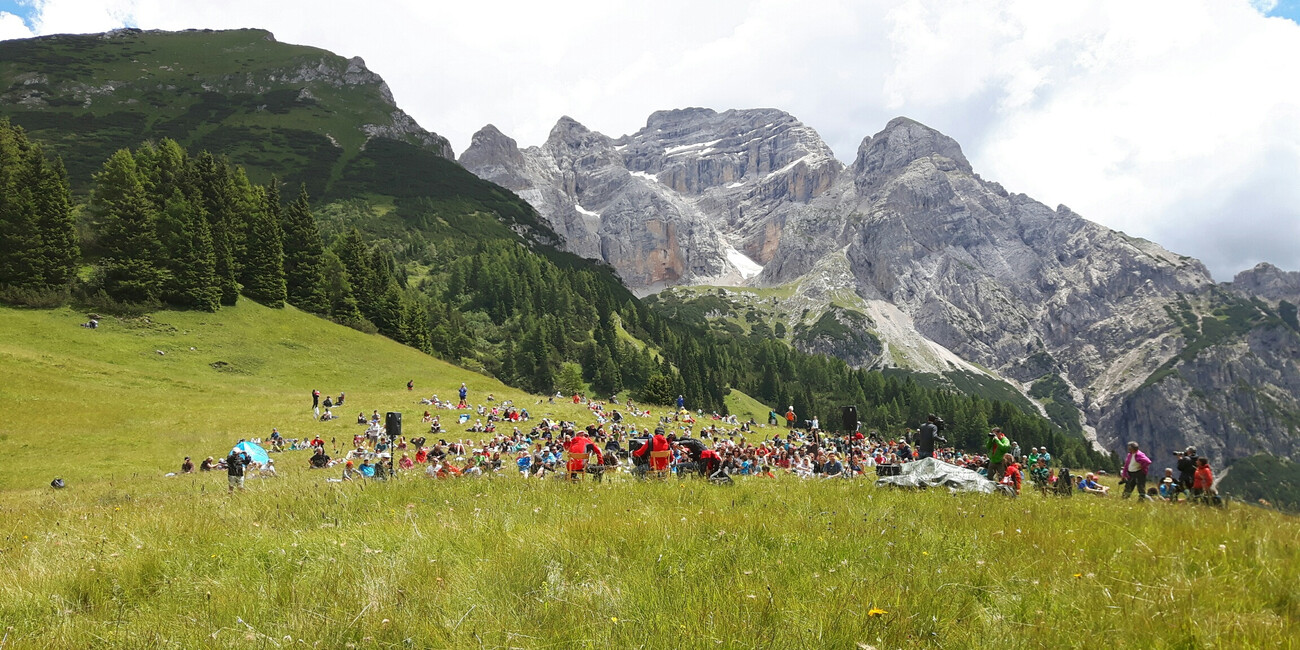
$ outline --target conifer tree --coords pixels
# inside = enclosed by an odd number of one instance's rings
[[[298,308],[315,313],[328,313],[328,307],[325,296],[323,268],[323,245],[318,226],[311,212],[305,185],[302,185],[298,196],[284,211],[284,264],[288,301]]]
[[[244,294],[269,307],[278,308],[282,307],[286,298],[286,287],[283,262],[284,258],[280,217],[279,193],[274,180],[268,187],[254,189],[255,207],[246,214],[247,224],[246,258],[243,287]]]
[[[371,316],[377,297],[375,290],[376,281],[370,261],[369,250],[357,228],[353,228],[336,242],[334,248],[339,258],[347,269],[353,294],[363,316],[373,319]]]
[[[352,289],[348,271],[339,257],[333,250],[326,250],[322,257],[322,268],[325,279],[324,291],[329,315],[338,322],[355,328],[363,323],[363,318],[358,308]]]
[[[199,207],[186,198],[179,187],[175,187],[158,218],[159,238],[163,245],[166,275],[164,283],[164,297],[170,304],[214,312],[219,307],[222,290],[215,271],[216,264],[211,235],[207,219]]]
[[[242,231],[243,216],[236,211],[235,191],[228,165],[205,150],[194,161],[194,174],[196,189],[206,215],[211,236],[214,255],[214,269],[221,292],[220,303],[224,305],[236,305],[239,291],[235,245],[238,232]]]
[[[40,246],[31,169],[31,147],[22,129],[9,126],[8,121],[0,121],[0,287],[28,290],[36,288],[42,283],[39,259]]]
[[[48,162],[38,147],[33,149],[31,162],[36,180],[34,203],[37,219],[36,228],[40,242],[40,274],[45,288],[53,290],[67,288],[75,277],[80,251],[71,205],[70,190],[66,170],[60,157]]]
[[[92,198],[92,206],[100,226],[99,241],[104,254],[103,266],[103,290],[114,300],[143,304],[154,303],[159,300],[162,286],[162,272],[158,265],[161,249],[156,230],[156,216],[131,152],[124,149],[114,153],[95,176],[96,185]]]

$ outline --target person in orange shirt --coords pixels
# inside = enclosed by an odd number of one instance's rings
[[[788,428],[793,429],[795,425],[796,414],[795,413],[792,404],[785,415],[787,422]]]
[[[1212,470],[1206,457],[1203,456],[1196,459],[1197,467],[1194,474],[1192,487],[1193,495],[1193,499],[1204,502],[1208,502],[1213,490],[1213,484],[1214,482]]]

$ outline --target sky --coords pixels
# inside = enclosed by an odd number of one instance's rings
[[[459,153],[483,124],[492,123],[525,146],[540,144],[562,114],[613,137],[637,131],[654,110],[692,106],[715,108],[779,107],[817,130],[843,161],[851,162],[862,139],[903,114],[956,138],[979,174],[1050,205],[1063,204],[1087,218],[1202,260],[1221,282],[1261,261],[1300,271],[1300,0],[868,0],[554,0],[543,2],[408,0],[274,0],[0,0],[0,39],[106,30],[126,26],[154,29],[262,27],[272,31],[280,41],[318,46],[345,56],[359,56],[390,85],[399,105],[426,128],[448,137]]]

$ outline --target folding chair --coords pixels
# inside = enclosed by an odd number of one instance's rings
[[[671,450],[665,450],[661,451],[650,451],[650,473],[654,474],[657,478],[663,479],[667,479],[672,454]]]

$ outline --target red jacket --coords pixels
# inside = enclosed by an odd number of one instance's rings
[[[592,441],[592,440],[584,435],[578,435],[571,440],[568,444],[567,450],[573,455],[578,455],[592,453],[596,454],[597,462],[603,463],[603,455],[601,451]],[[570,464],[577,464],[576,468],[572,467],[569,469],[578,470],[584,469],[584,461],[574,461]]]
[[[1194,474],[1193,481],[1193,489],[1198,489],[1209,490],[1213,485],[1213,475],[1209,464],[1202,466],[1198,466]]]
[[[639,457],[646,456],[647,452],[656,451],[665,451],[670,450],[670,446],[665,436],[661,434],[655,434],[649,441],[634,452],[633,455]],[[662,470],[666,468],[667,464],[664,460],[656,461],[652,457],[651,461],[652,469],[657,470]]]
[[[704,464],[705,471],[710,474],[714,473],[721,464],[723,460],[715,450],[705,448],[700,455],[700,462]]]

